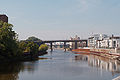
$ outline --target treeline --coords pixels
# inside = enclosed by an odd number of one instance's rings
[[[37,57],[41,54],[47,53],[46,52],[48,48],[47,45],[43,44],[39,45],[33,42],[36,41],[42,42],[43,41],[35,37],[29,37],[27,40],[23,41],[19,41],[18,38],[18,34],[12,29],[13,27],[13,25],[5,22],[0,21],[0,62],[3,61],[11,61],[20,60],[24,60],[28,59],[31,60],[35,58],[39,58]]]

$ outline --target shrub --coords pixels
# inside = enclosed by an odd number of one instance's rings
[[[46,52],[48,50],[48,46],[45,44],[41,44],[39,48],[39,51],[42,52]]]

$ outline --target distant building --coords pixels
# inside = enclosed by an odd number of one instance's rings
[[[88,38],[88,45],[89,47],[98,48],[120,48],[120,37],[112,35],[112,37],[110,37],[104,34],[97,34],[93,35],[93,36]]]
[[[75,42],[70,42],[69,45],[70,43],[70,48],[73,49],[75,49]],[[77,35],[73,38],[74,37],[70,37],[70,40],[80,40],[80,36],[79,38]],[[78,48],[80,44],[78,41],[77,44]]]
[[[8,17],[4,14],[0,14],[0,21],[7,22],[8,24]]]
[[[112,37],[110,37],[109,43],[109,47],[112,48],[120,48],[120,37],[112,35]]]
[[[103,40],[99,40],[97,43],[97,48],[109,48],[109,38],[104,38]]]
[[[99,43],[99,42],[106,38],[108,38],[108,36],[104,34],[96,34],[92,35],[92,36],[88,38],[88,47],[97,47],[101,45],[97,43]]]
[[[86,47],[87,43],[86,45],[86,42],[77,42],[77,48]],[[69,45],[70,43],[70,48],[73,49],[75,49],[75,42],[70,42]],[[70,40],[81,40],[79,39],[81,38],[76,35],[75,37],[71,37]]]

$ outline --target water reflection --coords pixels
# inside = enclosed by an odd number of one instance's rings
[[[28,72],[33,74],[36,69],[37,71],[38,67],[38,62],[36,61],[32,61],[30,62],[24,62],[24,71],[28,71]]]
[[[116,60],[111,60],[107,58],[102,57],[93,55],[82,55],[84,54],[80,55],[82,54],[75,56],[75,60],[78,61],[87,61],[89,66],[95,67],[106,70],[112,72],[113,75],[117,73],[120,73],[120,62]]]
[[[23,71],[24,67],[22,63],[3,63],[5,64],[0,64],[0,80],[17,80],[18,78],[18,74],[22,69]]]
[[[19,75],[17,75],[21,72],[24,72],[26,69],[28,72],[32,72],[33,73],[35,69],[36,64],[35,66],[36,63],[34,62],[28,62],[22,63],[16,62],[18,63],[8,63],[0,64],[0,80],[18,80],[19,79]]]

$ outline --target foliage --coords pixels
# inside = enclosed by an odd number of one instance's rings
[[[19,43],[19,45],[20,49],[24,52],[29,53],[33,55],[39,54],[38,53],[38,49],[39,47],[36,43],[28,41],[29,42],[23,42],[23,41]]]
[[[48,50],[48,46],[46,44],[42,44],[41,46],[40,44],[39,51],[44,52],[46,52]]]
[[[19,41],[19,48],[24,52],[30,52],[34,49],[38,51],[39,46],[35,43],[33,42],[28,41],[28,42],[21,41],[20,43]]]
[[[41,42],[41,40],[35,37],[30,37],[25,41],[20,41],[19,43],[18,38],[18,36],[16,32],[12,29],[13,25],[5,22],[0,21],[0,59],[3,60],[8,60],[6,61],[15,60],[21,60],[21,59],[23,60],[26,55],[24,53],[26,52],[30,54],[30,60],[31,59],[37,56],[38,57],[39,50],[42,51],[46,51],[48,49],[47,45],[41,45],[39,49],[39,46],[35,43],[34,42],[34,41],[38,41]],[[28,57],[29,59],[29,56],[27,56]]]
[[[23,53],[24,53],[25,49],[26,51],[27,44],[25,42],[21,41],[20,43],[19,41],[19,50],[20,48]]]
[[[38,54],[38,50],[39,46],[35,43],[31,42],[28,42],[26,49],[31,53],[29,54],[35,55],[33,54]]]
[[[43,41],[33,36],[31,37],[27,37],[29,38],[25,41],[41,41],[39,42]]]
[[[16,35],[15,30],[14,32],[12,28],[13,26],[14,25],[4,22],[0,21],[0,56],[1,56],[8,59],[11,58],[12,58],[16,56],[16,57],[19,56],[20,56],[20,55],[21,49],[20,51],[19,46],[17,40],[17,33]]]

